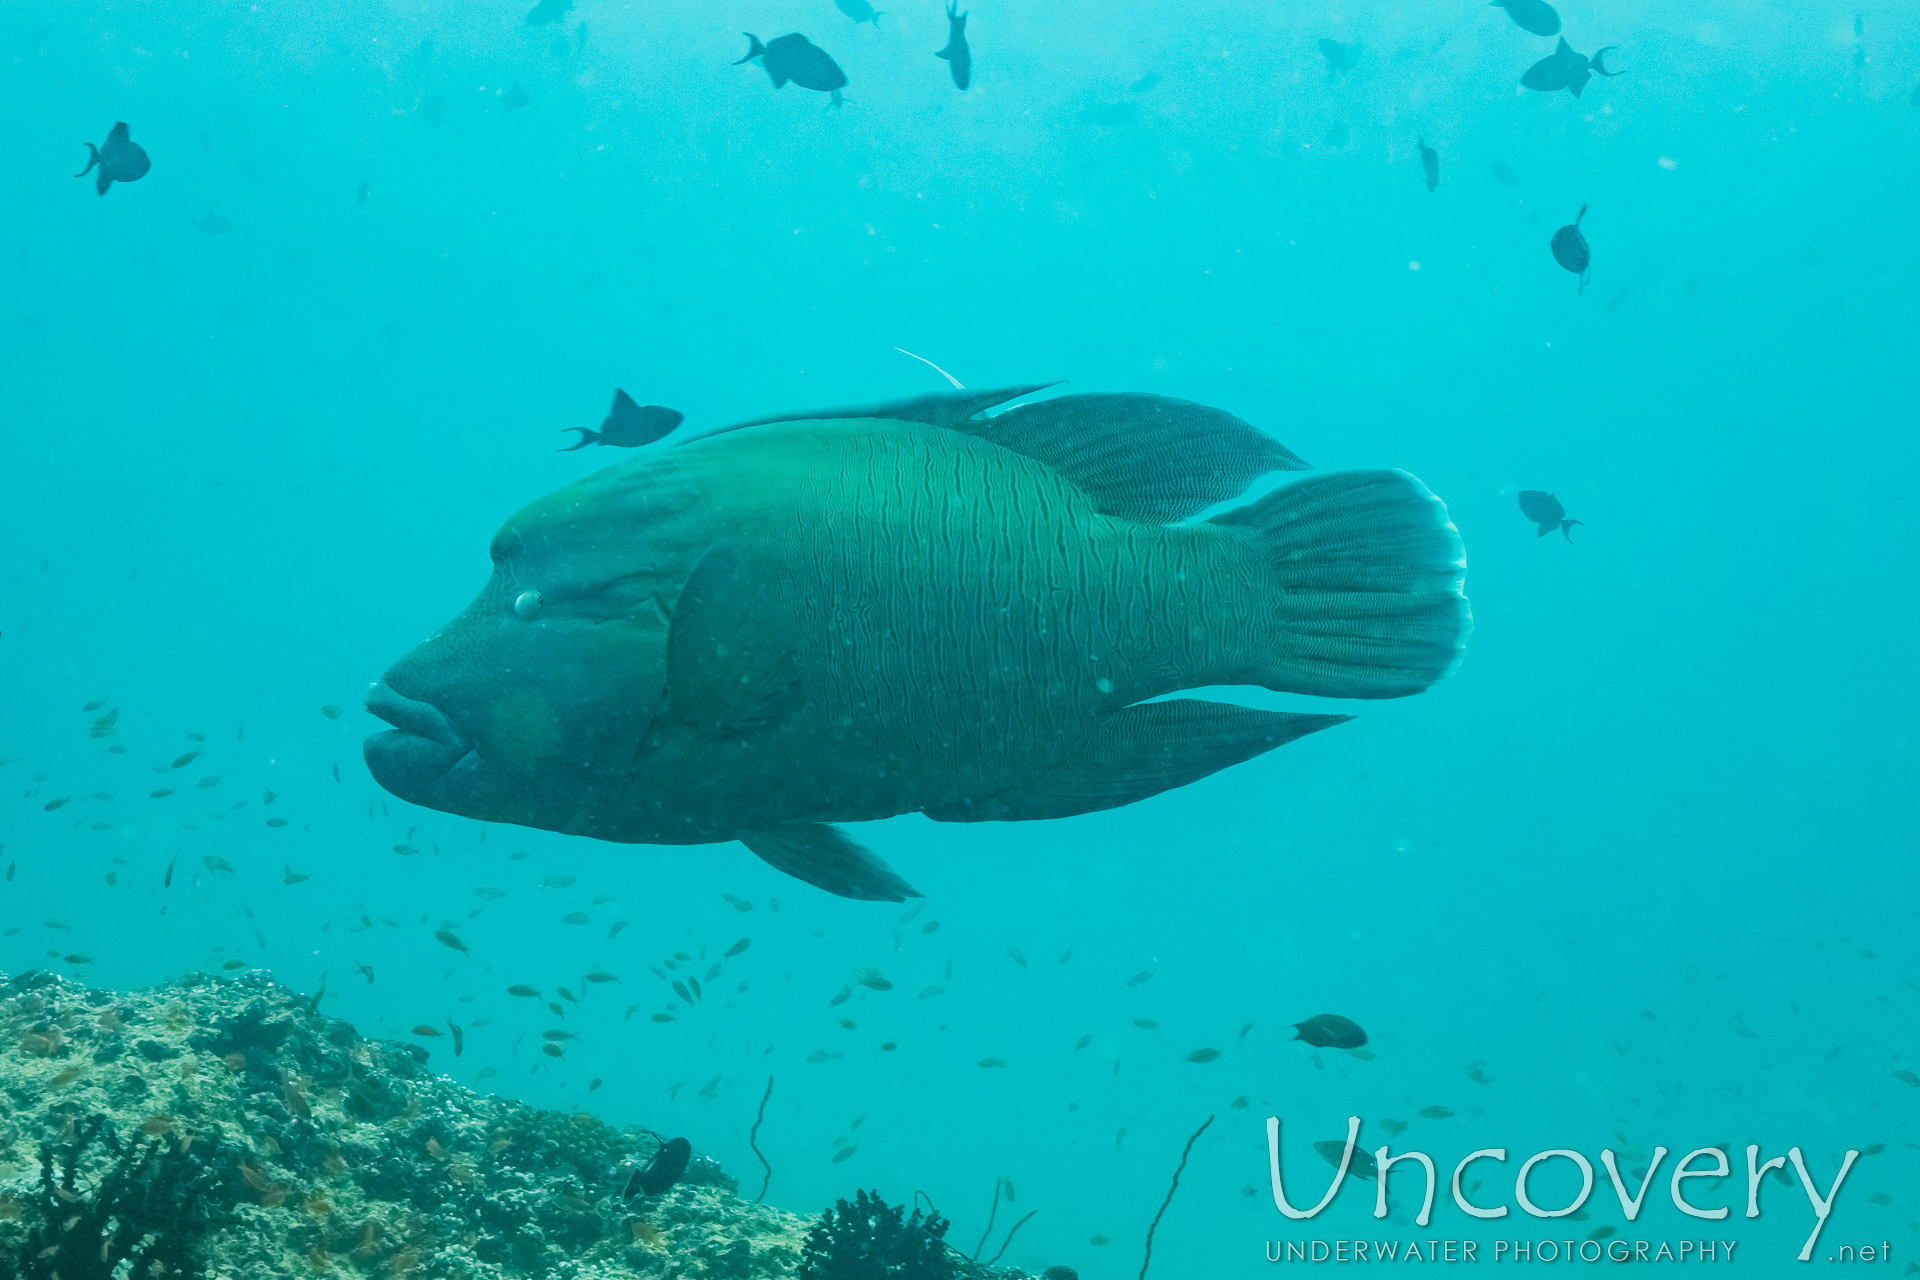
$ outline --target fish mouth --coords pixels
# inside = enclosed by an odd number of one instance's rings
[[[369,736],[362,747],[366,762],[376,781],[401,799],[432,805],[431,789],[476,752],[473,743],[460,734],[443,711],[431,703],[407,697],[383,682],[372,687],[364,704],[369,712],[395,727]]]

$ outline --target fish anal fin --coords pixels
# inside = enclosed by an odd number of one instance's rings
[[[824,823],[799,822],[772,825],[741,832],[738,837],[747,848],[775,869],[838,896],[857,900],[898,902],[923,896],[875,855],[834,827]]]
[[[1191,782],[1309,734],[1352,719],[1345,715],[1274,712],[1190,698],[1132,705],[1104,719],[1071,754],[1017,788],[975,802],[928,808],[925,815],[939,821],[1021,820],[1066,817],[1125,805]]]
[[[108,173],[106,168],[103,164],[97,171],[96,180],[96,191],[99,196],[106,194],[113,180]]]
[[[1107,515],[1153,523],[1177,521],[1243,492],[1254,479],[1277,470],[1305,470],[1309,465],[1268,435],[1226,411],[1179,399],[1144,393],[1103,393],[1064,396],[1020,405],[995,417],[960,429],[1051,466],[1093,499],[1095,507]]]
[[[754,573],[732,543],[720,542],[709,549],[693,570],[672,609],[668,651],[669,712],[672,718],[704,738],[729,738],[777,724],[793,706],[800,694],[799,671],[784,613],[765,585],[770,575]]]

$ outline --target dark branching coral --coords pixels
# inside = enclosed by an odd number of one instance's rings
[[[943,1239],[950,1223],[934,1212],[923,1215],[918,1208],[905,1217],[900,1207],[888,1205],[876,1192],[859,1191],[851,1204],[843,1199],[823,1214],[808,1237],[799,1274],[802,1280],[953,1280],[956,1266]]]
[[[21,1280],[109,1280],[125,1262],[130,1274],[191,1280],[202,1273],[196,1244],[232,1208],[232,1200],[217,1192],[223,1176],[214,1163],[215,1145],[205,1141],[183,1146],[163,1136],[124,1144],[101,1115],[80,1124],[63,1146],[41,1143],[39,1191],[27,1212],[38,1215],[18,1253],[2,1269]],[[108,1155],[104,1168],[88,1185],[79,1174],[86,1156],[96,1140]]]

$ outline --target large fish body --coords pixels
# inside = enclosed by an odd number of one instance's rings
[[[96,193],[104,196],[113,182],[130,183],[144,177],[151,169],[150,159],[144,149],[130,139],[129,126],[124,122],[116,122],[102,146],[96,147],[88,142],[89,159],[86,166],[76,177],[96,172]]]
[[[983,409],[1035,387],[767,419],[694,439],[590,476],[523,509],[493,539],[493,577],[469,609],[393,666],[368,705],[397,727],[366,742],[374,778],[401,798],[441,810],[620,842],[679,844],[740,839],[775,866],[844,896],[898,899],[914,891],[829,824],[918,812],[948,821],[1058,817],[1121,805],[1196,779],[1347,717],[1262,711],[1192,699],[1146,702],[1191,687],[1245,684],[1310,695],[1389,698],[1421,691],[1456,662],[1468,625],[1459,540],[1437,498],[1401,471],[1347,472],[1308,478],[1201,523],[1188,518],[1243,491],[1257,475],[1306,465],[1237,417],[1198,405],[1146,395],[1068,396],[980,418]]]

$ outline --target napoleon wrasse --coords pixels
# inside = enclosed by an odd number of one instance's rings
[[[1243,493],[1257,477],[1308,465],[1238,417],[1200,404],[1146,394],[1077,394],[985,412],[1044,387],[1026,386],[771,415],[653,450],[565,487],[517,512],[492,540],[493,576],[472,606],[390,668],[367,707],[396,727],[365,742],[373,777],[401,799],[448,812],[624,843],[685,844],[737,840],[778,869],[841,896],[889,901],[917,895],[908,883],[833,825],[914,812],[951,822],[1056,818],[1121,806],[1185,784],[1349,717],[1261,710],[1164,694],[1236,683],[1325,698],[1391,698],[1420,692],[1454,667],[1470,626],[1461,542],[1441,502],[1413,476],[1394,470],[1337,472],[1299,480],[1203,521],[1193,517]]]

